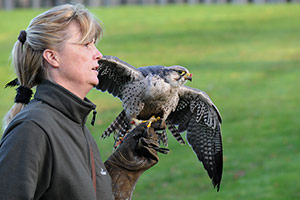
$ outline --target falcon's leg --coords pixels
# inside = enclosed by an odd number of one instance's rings
[[[163,130],[160,132],[156,132],[159,136],[160,140],[162,141],[163,145],[167,147],[168,145],[168,140],[165,128],[164,130]],[[152,123],[157,121],[161,119],[160,117],[155,117],[154,115],[146,122],[148,122],[147,126],[148,128],[152,126],[151,125]],[[161,120],[165,120],[164,118]]]
[[[142,123],[147,122],[144,120],[139,120],[136,118],[132,118],[130,122],[132,125],[137,126],[141,124]]]
[[[155,117],[154,115],[148,120],[139,120],[135,118],[132,118],[130,123],[136,127],[137,126],[141,124],[142,123],[147,123],[147,128],[150,128],[153,122],[155,122],[161,119],[159,118],[161,117]]]

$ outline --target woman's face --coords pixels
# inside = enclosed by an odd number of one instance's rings
[[[90,41],[86,44],[78,44],[81,38],[81,34],[78,25],[72,22],[68,28],[68,32],[72,34],[72,37],[68,39],[65,43],[64,47],[58,52],[58,57],[59,65],[57,69],[59,70],[59,81],[55,80],[59,84],[63,86],[78,96],[84,98],[89,91],[96,85],[98,84],[98,73],[97,69],[99,68],[98,61],[102,58],[102,54],[100,52],[96,47],[94,43],[96,41]]]

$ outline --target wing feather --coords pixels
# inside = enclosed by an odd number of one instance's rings
[[[122,88],[125,84],[131,81],[138,80],[144,78],[143,74],[134,67],[116,57],[112,56],[103,56],[101,60],[99,60],[99,71],[98,76],[99,82],[96,88],[104,92],[107,91],[113,95],[113,96],[121,98],[121,94]]]
[[[173,124],[178,126],[178,131],[180,132],[187,131],[187,140],[200,161],[201,161],[209,176],[212,180],[213,185],[219,189],[222,176],[223,164],[223,158],[221,132],[221,118],[220,113],[207,94],[200,90],[185,86],[180,89],[179,95],[180,99],[175,111],[171,113],[167,119],[168,123]]]

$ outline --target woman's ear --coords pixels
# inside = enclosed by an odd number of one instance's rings
[[[58,52],[54,50],[49,49],[45,49],[47,50],[44,50],[43,54],[43,58],[52,66],[55,67],[59,67],[59,59]]]

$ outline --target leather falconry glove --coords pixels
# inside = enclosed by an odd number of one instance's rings
[[[170,150],[163,148],[159,148],[159,139],[156,131],[166,129],[166,123],[160,120],[152,123],[151,127],[147,128],[146,123],[141,124],[134,129],[128,134],[125,137],[122,143],[114,153],[106,160],[105,165],[111,177],[112,181],[112,189],[116,200],[130,200],[132,196],[136,184],[138,179],[142,173],[153,166],[158,162],[159,158],[156,152],[166,153]]]

